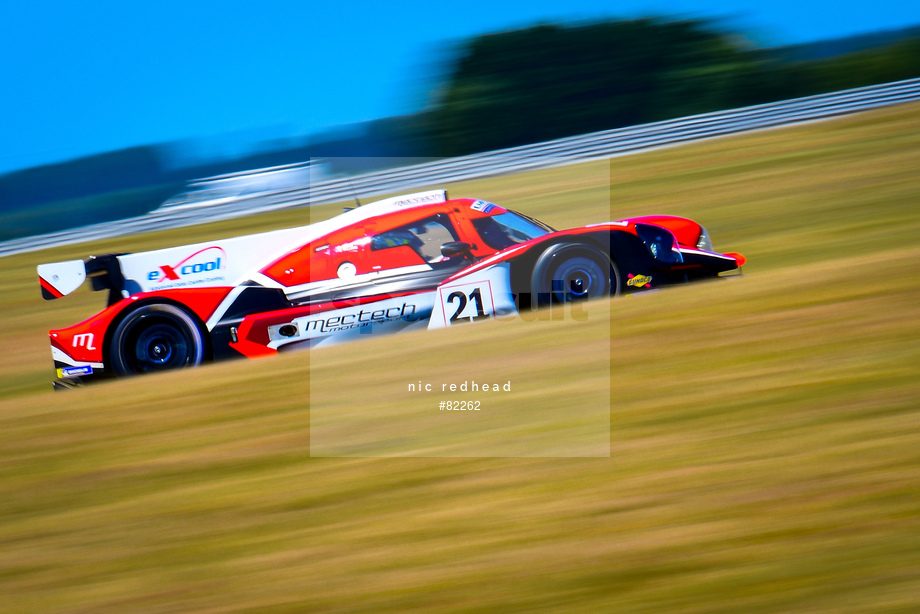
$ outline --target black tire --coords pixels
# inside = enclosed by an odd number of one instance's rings
[[[152,304],[142,306],[131,312],[121,320],[113,332],[109,344],[109,360],[116,375],[128,375],[162,371],[198,365],[204,360],[206,352],[204,335],[195,319],[181,308],[168,304]]]
[[[618,275],[616,268],[604,254],[589,246],[573,244],[557,244],[542,254],[535,264],[532,281],[533,295],[539,305],[554,303],[563,303],[602,297],[612,293],[617,295],[618,285]],[[611,286],[611,278],[615,284]]]

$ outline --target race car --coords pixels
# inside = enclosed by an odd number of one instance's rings
[[[707,230],[692,220],[665,215],[638,217],[558,231],[533,218],[480,199],[449,199],[444,189],[388,198],[348,210],[334,218],[311,225],[146,252],[92,256],[86,259],[38,265],[38,275],[44,299],[57,299],[74,291],[89,278],[93,290],[108,290],[108,307],[80,324],[49,332],[56,374],[55,387],[68,387],[95,379],[163,371],[231,357],[260,357],[298,348],[313,348],[371,335],[421,328],[438,328],[517,314],[544,306],[605,296],[641,292],[671,284],[712,277],[740,268],[746,260],[739,254],[714,252]]]

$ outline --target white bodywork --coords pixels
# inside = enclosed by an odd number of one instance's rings
[[[367,304],[351,306],[293,319],[289,324],[296,327],[296,334],[286,335],[281,332],[286,325],[269,326],[270,347],[276,349],[292,344],[310,343],[310,348],[331,345],[360,338],[366,335],[378,335],[425,328],[434,307],[435,291],[429,291],[371,302]]]
[[[305,226],[151,251],[117,256],[122,272],[128,282],[122,294],[126,297],[137,293],[179,288],[194,288],[235,286],[253,277],[261,268],[292,250],[337,230],[369,218],[408,208],[447,201],[446,190],[434,190],[389,198],[374,202],[346,212],[328,220]],[[38,265],[38,276],[62,295],[70,294],[86,280],[86,271],[82,260]],[[261,275],[258,281],[281,287]]]
[[[491,318],[516,315],[517,311],[510,286],[510,264],[502,263],[491,267],[481,269],[430,291],[422,292],[339,308],[293,319],[287,323],[269,326],[270,347],[274,349],[289,348],[308,344],[313,348],[354,340],[366,335],[378,335],[424,328],[435,329]]]
[[[128,295],[145,292],[179,288],[224,287],[237,285],[249,279],[255,270],[305,242],[304,237],[309,235],[311,226],[287,229],[210,242],[206,242],[166,249],[119,256],[118,260],[125,278],[135,283],[127,291]]]

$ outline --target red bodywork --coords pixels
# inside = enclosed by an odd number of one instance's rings
[[[206,321],[231,290],[228,286],[219,288],[179,289],[142,293],[123,299],[88,319],[76,325],[63,329],[49,331],[50,344],[77,361],[86,362],[102,363],[104,358],[104,341],[114,322],[128,309],[147,300],[154,299],[158,302],[170,302],[186,307],[202,322]],[[92,335],[88,337],[80,335]]]
[[[425,260],[414,250],[408,247],[397,247],[378,252],[371,258],[370,241],[374,235],[410,224],[419,220],[442,214],[447,216],[461,241],[469,243],[473,246],[472,255],[478,258],[485,257],[496,252],[481,241],[472,224],[472,220],[507,211],[497,206],[488,214],[470,208],[475,199],[456,199],[443,203],[412,208],[368,219],[329,234],[291,251],[261,269],[260,273],[288,288],[335,278],[339,267],[346,261],[356,266],[356,276],[411,266],[426,265]]]

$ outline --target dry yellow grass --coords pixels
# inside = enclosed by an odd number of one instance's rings
[[[311,354],[295,354],[103,385],[68,394],[52,394],[44,330],[95,312],[103,299],[87,292],[46,304],[39,299],[33,264],[112,249],[142,249],[303,222],[296,212],[0,260],[5,279],[0,428],[0,612],[367,612],[396,611],[863,612],[920,610],[920,274],[920,207],[920,106],[908,105],[844,119],[687,146],[641,155],[450,187],[453,194],[482,196],[532,213],[559,227],[648,212],[684,214],[707,225],[718,247],[748,255],[747,276],[597,304],[594,312],[610,316],[540,332],[526,322],[499,323],[330,348],[321,357],[342,374],[356,366],[384,392],[391,382],[444,379],[434,356],[445,347],[476,349],[456,361],[533,364],[537,379],[521,382],[521,391],[552,399],[569,390],[573,373],[543,368],[545,352],[581,352],[588,367],[598,343],[609,350],[610,458],[316,458],[310,456]],[[376,365],[370,357],[406,357]]]

